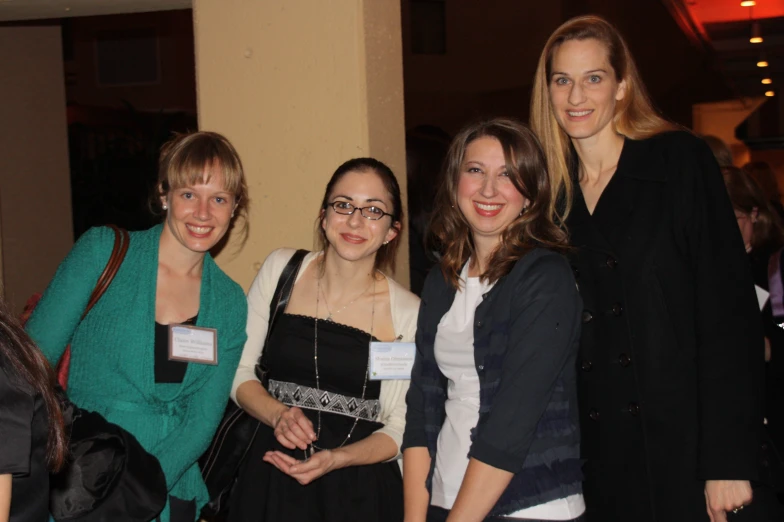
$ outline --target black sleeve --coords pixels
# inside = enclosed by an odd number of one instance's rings
[[[574,363],[579,341],[582,304],[571,268],[561,256],[550,254],[534,260],[520,276],[514,295],[508,334],[509,345],[503,360],[500,383],[492,404],[492,409],[479,423],[469,456],[494,467],[515,473],[521,469],[535,435],[538,422],[549,405],[557,381],[562,375],[567,364]]]
[[[424,359],[423,355],[424,341],[423,337],[425,332],[429,331],[423,324],[426,311],[433,285],[434,277],[442,277],[437,266],[432,269],[425,282],[422,294],[418,315],[416,337],[416,350],[409,388],[406,397],[406,423],[401,451],[411,447],[427,447],[427,441],[425,430],[424,399],[422,388],[422,380]]]
[[[32,433],[31,429],[34,410],[34,397],[20,388],[10,380],[8,375],[0,366],[0,474],[25,475],[30,474],[31,444]]]
[[[718,166],[708,147],[699,139],[691,137],[687,140],[680,140],[673,156],[681,164],[674,171],[679,177],[679,187],[683,201],[681,206],[692,272],[695,278],[696,330],[700,428],[699,435],[698,473],[700,479],[752,480],[757,477],[756,457],[762,423],[762,396],[764,357],[762,323],[749,264],[731,204]]]

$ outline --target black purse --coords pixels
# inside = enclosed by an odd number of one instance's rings
[[[109,422],[100,414],[78,408],[66,398],[64,392],[59,391],[64,416],[69,426],[69,458],[65,467],[59,472],[50,476],[49,510],[56,522],[101,522],[111,520],[121,520],[131,522],[146,522],[155,518],[163,509],[168,498],[166,478],[157,458],[146,451],[131,433],[115,424]]]
[[[228,510],[228,504],[233,486],[236,482],[239,469],[259,430],[260,422],[238,407],[233,401],[229,401],[224,416],[208,449],[199,460],[200,469],[211,499],[201,510],[201,518],[209,522],[222,520]],[[265,345],[256,367],[255,373],[266,390],[268,378],[268,341],[279,314],[285,311],[298,273],[304,258],[308,251],[300,249],[296,251],[281,273],[270,307],[269,324],[265,340]]]

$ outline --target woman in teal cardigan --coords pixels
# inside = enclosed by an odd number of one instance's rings
[[[158,458],[167,479],[169,502],[159,517],[162,522],[192,521],[208,497],[196,460],[205,451],[222,416],[245,339],[247,308],[243,290],[216,265],[208,251],[224,237],[235,215],[243,215],[247,204],[247,186],[239,157],[229,142],[219,134],[200,132],[176,137],[163,148],[160,159],[158,192],[155,201],[166,216],[162,224],[145,231],[131,233],[128,251],[110,287],[85,318],[79,321],[91,293],[112,252],[115,234],[108,228],[93,228],[83,235],[60,266],[29,321],[26,328],[52,364],[56,364],[70,341],[72,351],[68,384],[68,397],[79,407],[97,412],[132,433],[147,450]],[[183,348],[175,342],[170,346],[169,325],[182,324],[194,335],[207,333],[199,327],[217,330],[217,342],[204,345],[199,357],[217,358],[217,365],[172,359],[168,352],[183,355]]]

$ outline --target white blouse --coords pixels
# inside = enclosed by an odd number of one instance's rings
[[[439,322],[434,348],[436,360],[440,370],[448,380],[447,399],[445,406],[446,417],[438,438],[436,460],[432,486],[431,504],[450,510],[456,499],[469,462],[468,454],[471,446],[470,431],[478,424],[480,401],[480,384],[474,357],[473,323],[476,309],[492,286],[476,277],[467,277],[469,261],[464,267],[461,273],[462,288],[457,293],[450,309]],[[564,498],[555,500],[511,513],[509,517],[549,520],[571,520],[586,511],[582,495],[577,494]]]

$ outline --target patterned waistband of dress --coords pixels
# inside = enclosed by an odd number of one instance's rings
[[[380,401],[376,399],[364,399],[347,396],[289,382],[277,381],[270,379],[268,383],[268,391],[276,399],[289,406],[294,406],[305,409],[317,410],[375,422],[380,410]]]

